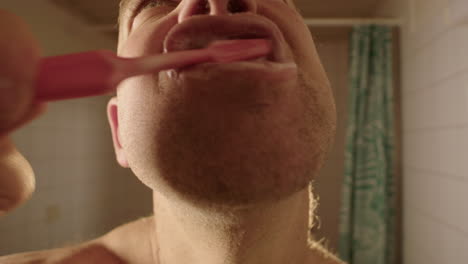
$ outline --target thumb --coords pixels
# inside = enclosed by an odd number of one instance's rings
[[[37,66],[40,52],[37,43],[25,22],[18,17],[4,10],[0,9],[0,31],[2,35],[0,39],[0,132],[4,131],[8,128],[21,121],[22,118],[28,114],[33,103],[34,93],[34,89],[33,84],[35,79]]]

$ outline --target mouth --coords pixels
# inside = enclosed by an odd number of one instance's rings
[[[208,46],[213,42],[219,40],[258,39],[267,39],[271,41],[272,45],[272,52],[266,56],[246,61],[253,62],[269,62],[284,63],[291,62],[286,59],[285,52],[286,43],[282,34],[278,27],[272,22],[267,19],[256,15],[242,14],[236,14],[229,16],[195,16],[173,27],[169,32],[164,41],[164,53],[187,50],[202,49]]]

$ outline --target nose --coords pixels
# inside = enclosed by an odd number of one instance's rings
[[[178,22],[181,23],[192,16],[199,15],[229,15],[237,13],[246,12],[256,12],[256,0],[185,0],[181,0],[184,2],[181,8],[181,11],[178,18]]]

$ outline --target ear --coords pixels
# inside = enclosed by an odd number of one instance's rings
[[[107,106],[107,113],[108,119],[110,126],[112,135],[113,143],[116,155],[117,162],[123,167],[125,168],[129,168],[129,165],[125,155],[124,149],[122,147],[119,134],[118,108],[117,99],[116,97],[113,97],[109,102]]]

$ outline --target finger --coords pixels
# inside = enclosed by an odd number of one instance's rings
[[[6,213],[17,207],[28,199],[35,189],[35,182],[34,173],[29,163],[18,151],[11,140],[10,138],[5,137],[0,139],[0,212]]]
[[[39,51],[38,46],[26,23],[16,16],[4,10],[0,10],[0,31],[2,35],[0,39],[0,131],[4,131],[9,127],[15,124],[28,113],[33,101],[34,92],[33,87],[33,82],[35,78],[36,70],[39,59]]]

